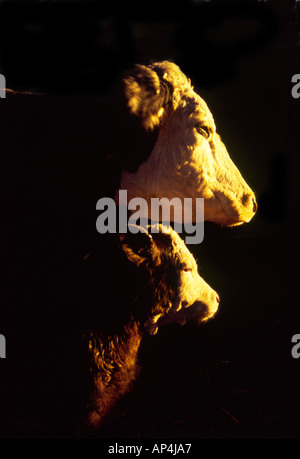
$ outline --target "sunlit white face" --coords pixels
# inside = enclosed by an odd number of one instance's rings
[[[204,198],[204,216],[206,221],[211,221],[223,225],[235,225],[250,221],[256,212],[256,204],[254,194],[241,175],[239,171],[231,159],[224,144],[216,131],[216,127],[212,116],[205,102],[191,89],[180,101],[174,112],[165,118],[162,124],[159,137],[152,154],[156,164],[156,192],[159,184],[160,193],[170,199],[175,195],[183,199],[187,197],[196,198]],[[196,214],[194,213],[192,221],[196,221]]]
[[[135,174],[124,174],[122,181],[122,188],[128,189],[129,197],[140,196],[146,198],[150,207],[150,197],[181,198],[204,198],[204,217],[206,221],[210,221],[223,225],[236,225],[248,222],[253,218],[257,207],[254,194],[231,159],[221,138],[217,133],[213,117],[206,103],[194,90],[189,81],[176,65],[171,63],[158,63],[151,66],[155,71],[156,66],[165,69],[163,77],[174,89],[172,102],[159,112],[159,134],[158,139],[147,162],[142,164]],[[197,220],[194,205],[193,222]]]

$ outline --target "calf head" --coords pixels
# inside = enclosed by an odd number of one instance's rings
[[[140,232],[136,234],[129,233],[121,235],[122,246],[129,260],[150,273],[148,286],[153,297],[151,301],[151,310],[146,312],[146,319],[144,325],[150,334],[156,334],[158,326],[172,322],[177,322],[183,325],[191,319],[203,322],[214,316],[218,308],[219,302],[219,296],[199,275],[195,259],[177,233],[170,227],[159,225],[153,225],[148,227],[151,234],[140,227],[135,227]]]
[[[228,226],[238,225],[250,221],[256,212],[257,206],[254,194],[231,159],[222,140],[217,133],[213,117],[206,103],[194,90],[189,80],[174,63],[166,61],[146,66],[139,65],[131,75],[124,79],[124,89],[129,109],[134,116],[138,117],[146,130],[152,130],[156,127],[159,131],[157,140],[147,161],[143,162],[135,173],[123,172],[120,189],[128,189],[128,199],[135,197],[142,197],[148,201],[149,217],[152,197],[171,199],[175,197],[193,199],[193,222],[197,221],[195,198],[205,198],[204,215],[205,220]]]

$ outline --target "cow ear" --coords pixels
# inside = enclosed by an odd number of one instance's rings
[[[125,253],[128,259],[134,263],[139,266],[143,262],[147,261],[152,263],[158,261],[158,250],[155,244],[151,235],[144,228],[133,225],[128,225],[128,230],[125,234],[120,234],[120,240],[121,246]]]
[[[166,85],[163,84],[157,73],[149,67],[137,64],[131,73],[123,79],[124,86],[124,90],[130,112],[134,115],[139,117],[145,129],[150,130],[159,125],[165,109],[166,102],[169,98],[169,94]]]

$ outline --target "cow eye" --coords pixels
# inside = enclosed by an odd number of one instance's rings
[[[200,123],[197,123],[195,126],[196,129],[199,134],[201,134],[204,138],[208,139],[210,135],[210,131],[209,127],[206,126]]]
[[[191,272],[192,270],[192,268],[188,266],[182,266],[181,269],[182,271],[187,272]]]

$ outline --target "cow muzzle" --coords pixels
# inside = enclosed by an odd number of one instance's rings
[[[253,192],[249,193],[245,193],[240,200],[240,202],[237,209],[237,221],[233,223],[232,227],[233,226],[238,225],[245,223],[247,223],[253,218],[257,211],[258,206],[257,203],[255,196]]]

